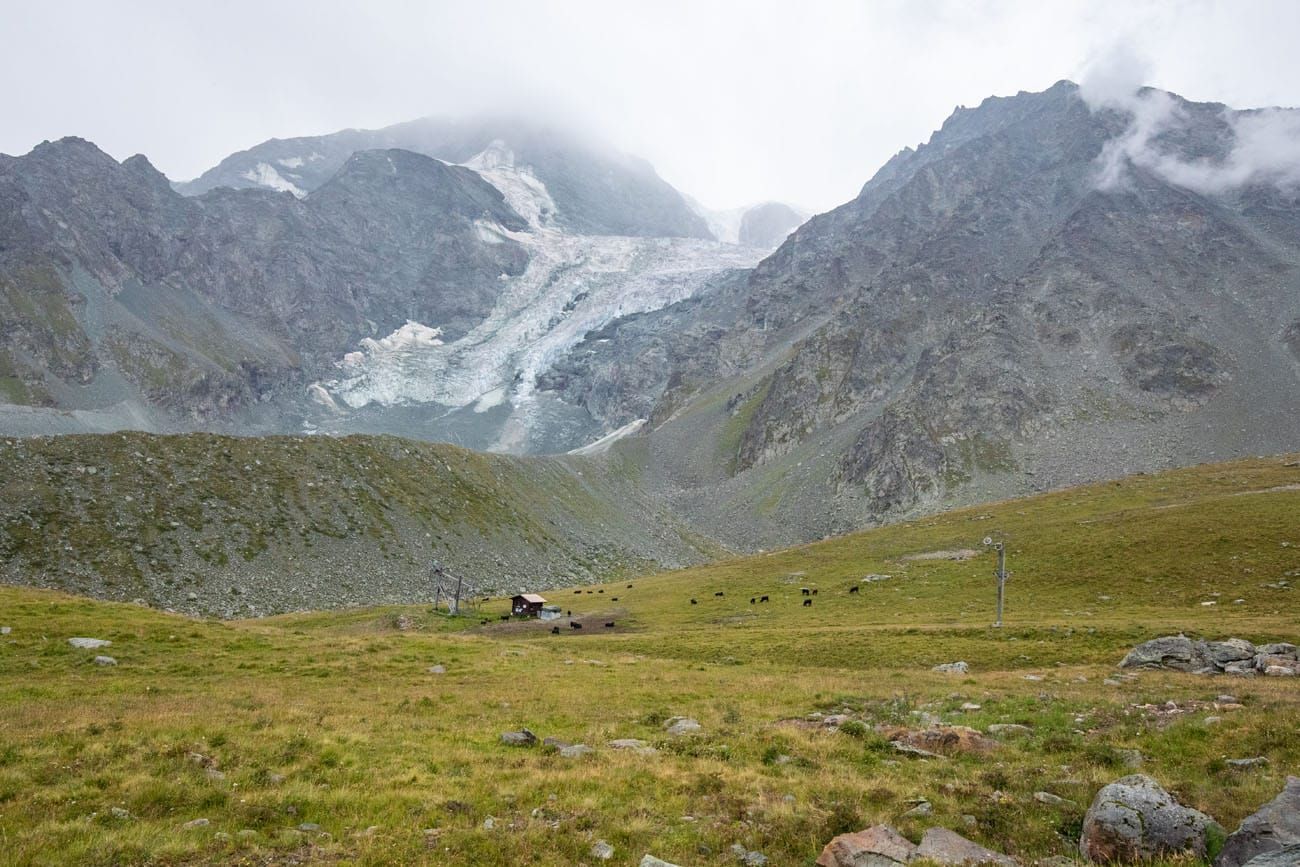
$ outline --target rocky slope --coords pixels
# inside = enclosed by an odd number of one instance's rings
[[[517,458],[484,455],[449,446],[383,438],[164,436],[129,434],[0,440],[0,582],[56,587],[112,600],[143,599],[153,605],[230,617],[366,603],[430,600],[430,562],[467,579],[478,592],[503,594],[692,563],[720,550],[691,533],[637,491],[618,461],[576,458]]]
[[[270,140],[230,156],[193,181],[176,185],[181,192],[191,196],[221,187],[281,189],[302,197],[323,185],[358,151],[398,148],[452,163],[464,163],[494,147],[507,149],[549,189],[554,208],[545,216],[555,225],[578,234],[711,238],[706,223],[690,209],[681,194],[657,176],[651,164],[565,129],[515,118],[483,118],[455,119],[428,117],[375,130],[345,130],[327,135]]]
[[[1226,455],[1294,449],[1300,420],[1300,359],[1293,348],[1300,308],[1300,203],[1292,187],[1263,172],[1239,171],[1254,121],[1294,123],[1288,113],[1235,112],[1148,90],[1133,99],[1164,107],[1159,129],[1138,129],[1141,112],[1087,103],[1073,84],[1063,82],[1042,93],[1025,93],[957,111],[925,146],[898,154],[846,205],[810,220],[751,272],[730,306],[738,318],[701,338],[673,324],[671,309],[656,313],[664,328],[633,321],[614,323],[601,338],[628,334],[627,347],[580,345],[561,368],[575,373],[557,385],[603,406],[644,405],[646,392],[657,400],[641,454],[681,510],[713,521],[735,545],[795,541],[942,504]],[[662,345],[624,397],[598,358],[639,357],[651,332]],[[1205,173],[1218,169],[1242,181],[1208,183]]]

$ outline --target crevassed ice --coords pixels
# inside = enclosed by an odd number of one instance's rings
[[[524,245],[531,256],[524,274],[506,280],[493,310],[484,321],[459,340],[443,343],[440,330],[410,321],[385,338],[362,340],[358,351],[347,354],[339,364],[340,376],[321,385],[337,400],[350,407],[428,403],[457,407],[473,404],[480,412],[507,401],[517,407],[532,398],[536,378],[588,333],[621,316],[655,310],[697,294],[710,277],[725,269],[751,267],[765,254],[762,250],[697,239],[570,235],[549,225],[555,207],[543,184],[525,168],[515,167],[513,154],[499,141],[465,164],[479,171],[531,225],[531,231],[513,232],[495,224],[479,227],[480,236],[489,231]]]

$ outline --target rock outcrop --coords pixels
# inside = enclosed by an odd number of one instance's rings
[[[876,825],[860,831],[840,835],[834,838],[826,845],[816,861],[817,867],[889,867],[906,864],[916,856],[917,846],[889,825]]]
[[[1300,659],[1295,645],[1288,643],[1271,643],[1257,646],[1243,639],[1233,638],[1222,641],[1193,640],[1181,635],[1152,639],[1132,649],[1119,664],[1123,668],[1156,668],[1208,674],[1220,673],[1244,676],[1251,676],[1257,673],[1269,676],[1300,676]]]
[[[1242,867],[1265,855],[1274,855],[1287,847],[1292,847],[1300,854],[1300,777],[1289,777],[1282,792],[1242,822],[1238,830],[1229,836],[1214,863],[1214,867]],[[1290,863],[1283,860],[1277,863],[1300,864],[1300,856]]]
[[[1204,859],[1208,855],[1211,835],[1226,833],[1209,816],[1181,804],[1153,778],[1138,774],[1122,778],[1101,788],[1085,815],[1079,846],[1082,856],[1093,862],[1131,862],[1183,855]]]

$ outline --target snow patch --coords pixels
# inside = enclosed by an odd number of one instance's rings
[[[306,197],[306,193],[284,177],[273,167],[269,163],[259,162],[256,167],[243,173],[242,177],[257,184],[278,191],[289,192],[299,199]]]
[[[277,162],[279,165],[288,169],[294,169],[302,167],[305,161],[302,157],[295,156],[294,157],[278,159]]]
[[[532,172],[530,167],[516,165],[514,152],[500,139],[493,141],[487,148],[461,165],[476,172],[501,192],[508,205],[536,229],[550,225],[556,212],[556,207],[545,186]]]
[[[505,402],[506,398],[506,388],[502,386],[485,393],[478,398],[473,407],[474,413],[483,413]]]
[[[569,451],[569,455],[592,455],[604,453],[617,441],[633,434],[640,430],[646,424],[646,419],[637,419],[586,445]]]

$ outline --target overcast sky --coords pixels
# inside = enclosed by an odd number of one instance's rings
[[[43,139],[80,134],[120,159],[141,151],[172,179],[189,179],[229,154],[264,139],[383,125],[427,114],[538,111],[592,128],[622,148],[650,159],[668,181],[714,208],[775,198],[821,210],[847,200],[897,149],[924,141],[956,106],[1080,77],[1092,61],[1122,44],[1139,57],[1151,83],[1191,98],[1245,107],[1300,104],[1300,0],[1212,2],[917,2],[594,0],[585,3],[532,0],[245,2],[0,0],[0,152],[21,155]]]

